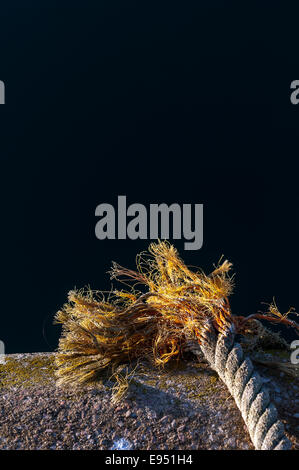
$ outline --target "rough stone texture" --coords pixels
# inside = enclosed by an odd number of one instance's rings
[[[224,384],[206,363],[200,363],[190,354],[189,359],[176,365],[159,370],[144,362],[141,369],[137,370],[126,397],[116,404],[111,403],[112,388],[114,384],[108,380],[78,389],[71,387],[57,388],[54,376],[54,353],[41,353],[39,354],[18,354],[6,356],[6,363],[0,366],[0,449],[109,449],[113,448],[148,449],[254,449],[247,429],[233,398]],[[278,414],[285,426],[287,435],[293,444],[293,448],[299,448],[298,398],[299,384],[297,379],[289,378],[274,370],[259,367],[258,369],[278,410]]]

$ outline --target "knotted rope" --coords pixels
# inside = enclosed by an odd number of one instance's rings
[[[252,441],[256,450],[287,450],[291,448],[292,444],[285,435],[283,423],[278,419],[276,407],[271,403],[269,394],[259,374],[255,371],[252,363],[249,357],[245,357],[241,345],[235,342],[235,328],[233,323],[225,336],[225,334],[216,334],[215,330],[211,327],[205,334],[205,338],[200,347],[206,359],[210,365],[218,374],[229,390],[235,401],[247,426]]]
[[[233,316],[228,300],[233,288],[233,279],[228,275],[232,264],[225,260],[208,275],[201,270],[194,272],[189,269],[180,258],[176,249],[164,241],[149,246],[149,258],[137,257],[137,272],[114,264],[111,273],[111,278],[124,282],[128,287],[128,282],[133,281],[134,285],[129,291],[112,291],[106,299],[103,294],[89,290],[69,291],[68,302],[56,315],[56,321],[63,325],[62,335],[59,342],[59,353],[56,358],[58,383],[82,383],[97,379],[101,371],[146,356],[157,365],[164,365],[173,358],[178,358],[189,340],[196,341],[211,366],[219,375],[233,396],[247,426],[253,443],[256,449],[289,449],[291,444],[284,434],[283,424],[278,420],[276,408],[270,401],[270,397],[259,375],[253,368],[251,360],[244,356],[241,346],[235,342],[235,333],[246,335],[245,326],[249,319],[257,318],[291,326],[299,331],[299,325],[286,317],[292,310],[283,315],[274,303],[270,305],[267,314],[252,315],[246,318]],[[147,287],[147,292],[143,294],[134,287],[137,283]]]

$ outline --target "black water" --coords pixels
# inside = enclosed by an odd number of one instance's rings
[[[7,352],[42,351],[55,350],[60,328],[52,326],[53,315],[66,299],[67,290],[89,284],[92,288],[109,289],[111,284],[106,273],[113,259],[133,269],[136,253],[147,248],[147,240],[98,241],[94,235],[94,208],[103,201],[116,205],[117,195],[126,195],[129,203],[204,203],[204,245],[200,251],[183,251],[183,240],[175,243],[187,263],[209,270],[222,254],[235,264],[236,286],[232,302],[233,312],[246,315],[264,308],[260,302],[271,302],[273,295],[282,311],[292,306],[299,308],[298,277],[298,144],[299,110],[289,102],[289,83],[299,77],[296,46],[298,31],[296,17],[277,9],[273,2],[244,9],[236,2],[214,2],[207,7],[171,3],[157,6],[135,2],[76,2],[29,2],[14,1],[1,7],[0,32],[0,78],[6,84],[6,104],[0,108],[2,278],[0,339],[5,342]]]

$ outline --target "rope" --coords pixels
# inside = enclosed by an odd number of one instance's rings
[[[270,397],[267,390],[264,386],[260,375],[254,370],[253,365],[249,357],[244,357],[243,351],[241,345],[235,342],[235,329],[233,323],[226,335],[222,334],[216,335],[214,328],[206,330],[201,346],[202,352],[212,368],[216,371],[229,390],[231,394],[234,398],[248,429],[252,441],[256,450],[287,450],[291,448],[292,444],[285,435],[283,423],[278,419],[276,407],[270,401]]]

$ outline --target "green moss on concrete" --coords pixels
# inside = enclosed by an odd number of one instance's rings
[[[217,390],[219,380],[217,375],[214,371],[208,370],[205,368],[189,368],[185,367],[182,369],[176,371],[171,377],[167,372],[159,377],[155,382],[158,388],[166,392],[170,389],[175,389],[178,383],[182,392],[187,394],[188,398],[195,399],[201,399],[206,398],[210,395],[214,394]],[[150,384],[148,380],[146,384]]]
[[[286,350],[276,349],[267,349],[263,350],[263,353],[273,356],[274,358],[289,359],[290,359],[290,351]]]
[[[7,357],[4,364],[0,364],[0,388],[6,388],[22,386],[23,387],[29,387],[35,384],[43,384],[51,382],[54,380],[54,375],[55,365],[53,356],[44,356],[39,356],[21,359],[19,358]]]

